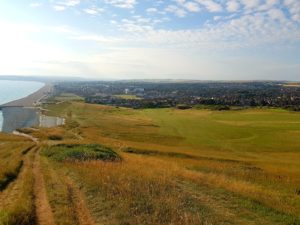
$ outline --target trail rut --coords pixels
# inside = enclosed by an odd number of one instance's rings
[[[35,154],[33,165],[34,185],[35,206],[36,210],[37,224],[40,225],[54,225],[54,219],[52,211],[48,201],[46,191],[45,184],[43,176],[40,165],[40,158],[39,153],[40,149],[38,149]]]

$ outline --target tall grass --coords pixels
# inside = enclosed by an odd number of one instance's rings
[[[28,159],[25,160],[26,164],[23,169],[22,174],[18,181],[17,188],[18,192],[13,195],[7,196],[11,199],[5,199],[11,203],[7,204],[5,208],[2,208],[0,202],[0,225],[31,225],[36,224],[35,208],[34,203],[34,195],[33,190],[34,180],[32,170],[33,152],[29,152]],[[12,191],[14,190],[9,190]]]
[[[105,222],[105,224],[205,224],[206,220],[201,216],[205,209],[193,202],[189,196],[181,192],[177,185],[175,178],[175,171],[178,169],[168,164],[168,170],[165,169],[166,164],[159,160],[154,160],[148,161],[139,157],[129,158],[126,157],[124,162],[113,163],[111,162],[100,162],[96,161],[85,163],[65,163],[66,167],[75,172],[73,176],[84,189],[90,208],[94,217],[98,219],[98,222]]]
[[[18,175],[20,171],[23,164],[23,160],[24,154],[26,154],[30,149],[33,145],[30,141],[26,141],[26,139],[19,137],[15,137],[11,135],[0,134],[1,143],[0,148],[0,191],[3,191],[11,181],[13,181]]]

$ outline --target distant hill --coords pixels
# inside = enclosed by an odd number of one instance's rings
[[[47,82],[45,83],[50,82],[69,81],[86,81],[89,80],[81,77],[68,77],[60,76],[62,77],[52,76],[24,76],[6,75],[2,75],[4,76],[0,76],[0,80],[4,80],[21,81],[32,81]]]

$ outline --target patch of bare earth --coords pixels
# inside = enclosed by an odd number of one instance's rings
[[[48,201],[46,191],[44,179],[43,175],[41,171],[40,162],[39,149],[35,154],[33,165],[34,185],[34,189],[35,203],[36,211],[37,223],[40,225],[54,225],[54,219],[52,211]]]

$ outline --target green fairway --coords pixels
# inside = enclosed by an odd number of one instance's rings
[[[160,133],[164,135],[173,135],[183,137],[186,143],[191,144],[194,148],[201,147],[209,147],[220,150],[225,150],[247,152],[261,152],[268,151],[289,152],[298,151],[300,148],[300,139],[298,138],[300,133],[300,114],[282,110],[266,109],[255,109],[232,111],[187,110],[183,111],[172,109],[164,109],[156,110],[145,110],[141,112],[154,120],[155,124],[160,125]]]

